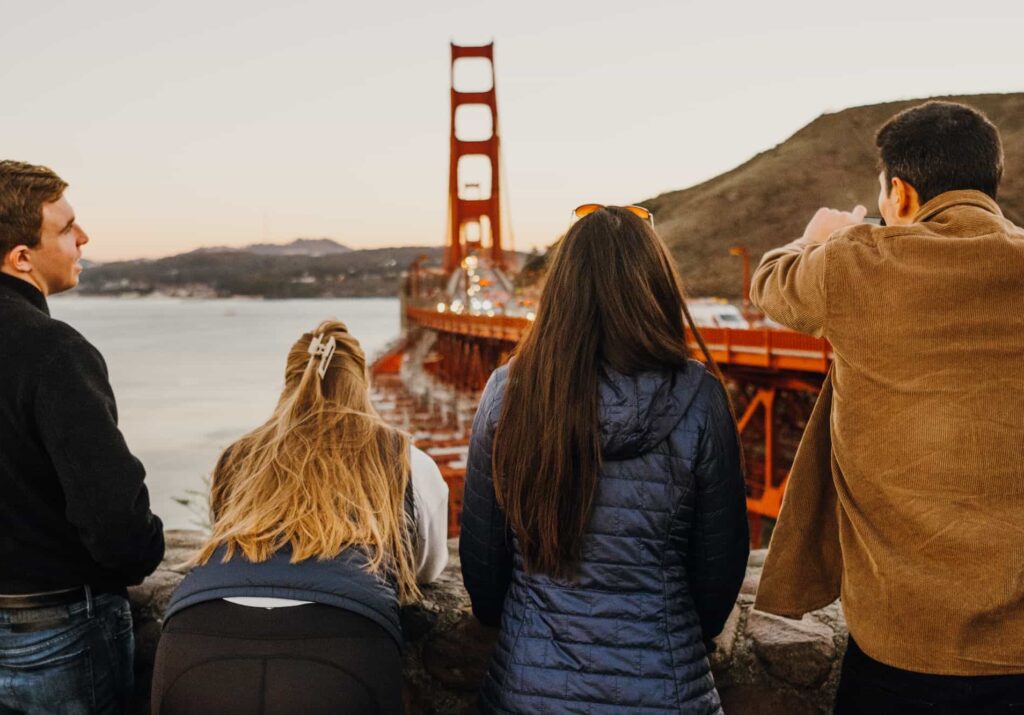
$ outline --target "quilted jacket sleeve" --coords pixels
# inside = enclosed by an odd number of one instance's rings
[[[707,641],[719,634],[734,604],[744,577],[749,551],[749,530],[747,518],[745,486],[741,466],[738,438],[724,389],[717,379],[706,374],[697,399],[706,407],[694,465],[696,497],[689,556],[689,568],[692,590],[704,637]]]
[[[466,475],[459,547],[461,566],[465,586],[470,596],[474,614],[485,625],[498,625],[512,572],[512,543],[506,516],[496,501],[492,476],[492,451],[495,425],[499,415],[505,370],[499,369],[491,377],[485,389],[473,423]]]

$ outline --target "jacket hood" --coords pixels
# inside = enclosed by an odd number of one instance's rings
[[[627,459],[648,452],[665,439],[683,417],[698,391],[707,369],[699,362],[691,359],[685,370],[673,371],[646,372],[629,375],[619,373],[606,366],[599,383],[599,413],[603,458],[611,460]]]

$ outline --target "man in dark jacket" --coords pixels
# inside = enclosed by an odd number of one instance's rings
[[[81,248],[88,240],[63,194],[67,184],[48,168],[0,160],[0,453],[0,676],[0,712],[123,712],[132,686],[133,633],[126,586],[139,583],[158,566],[164,551],[162,524],[150,511],[142,464],[130,453],[118,428],[115,403],[104,362],[98,351],[73,328],[48,316],[47,296],[75,287],[80,271]]]

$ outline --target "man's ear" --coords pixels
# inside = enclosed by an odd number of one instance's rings
[[[895,175],[892,179],[892,190],[894,194],[896,211],[898,216],[902,218],[911,218],[916,214],[920,207],[919,195],[916,189],[910,184]]]
[[[6,272],[13,273],[28,273],[32,271],[32,265],[31,250],[27,245],[21,244],[11,249],[3,258],[2,265]]]

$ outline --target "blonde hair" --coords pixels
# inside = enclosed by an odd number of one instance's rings
[[[295,342],[288,355],[284,389],[272,416],[261,426],[241,438],[223,453],[213,473],[211,484],[212,535],[191,563],[206,564],[218,548],[226,545],[225,562],[239,550],[250,562],[263,562],[284,546],[290,546],[292,564],[311,558],[332,559],[348,547],[360,547],[366,552],[368,572],[396,580],[400,602],[407,603],[420,597],[412,562],[411,528],[404,504],[409,481],[409,437],[381,420],[369,400],[365,356],[357,341],[340,321],[325,321]],[[333,336],[337,345],[323,378],[318,375],[321,357],[309,353],[310,342],[318,337],[325,342]]]

